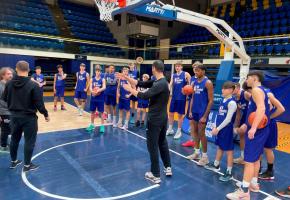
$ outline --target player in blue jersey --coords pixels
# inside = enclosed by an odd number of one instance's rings
[[[195,145],[194,153],[188,156],[187,159],[192,160],[199,160],[197,164],[200,166],[204,166],[209,163],[207,153],[207,139],[205,133],[205,129],[209,113],[213,104],[213,85],[211,81],[205,76],[206,67],[201,64],[195,67],[195,69],[197,80],[195,80],[192,86],[194,87],[194,93],[193,93],[190,105],[190,110],[191,112],[189,116],[192,117],[191,123],[193,128],[192,133],[194,135]],[[202,155],[200,159],[200,141],[202,145]]]
[[[130,123],[134,124],[135,122],[134,118],[136,110],[136,102],[138,101],[137,97],[136,97],[132,95],[130,98],[131,102],[131,119]],[[129,63],[129,77],[134,79],[137,80],[139,79],[139,72],[136,68],[135,64],[133,63]]]
[[[232,200],[239,199],[245,199],[250,200],[250,191],[255,192],[259,192],[258,176],[260,167],[260,156],[262,155],[264,146],[269,135],[270,114],[270,110],[269,99],[267,93],[265,89],[261,84],[264,78],[264,75],[262,71],[250,71],[247,77],[247,85],[252,88],[252,96],[249,102],[248,110],[246,119],[252,112],[256,112],[252,125],[249,124],[248,120],[246,120],[247,127],[247,131],[245,137],[245,142],[244,159],[245,163],[244,168],[244,173],[243,177],[242,186],[234,192],[226,195],[227,198]],[[258,129],[258,127],[264,116],[265,114],[269,120],[264,128]]]
[[[104,109],[104,100],[105,100],[104,96],[104,92],[106,88],[106,84],[105,79],[101,77],[101,72],[102,70],[100,66],[96,66],[95,71],[95,77],[90,80],[90,89],[91,95],[90,104],[91,118],[91,122],[87,129],[85,130],[89,131],[93,131],[95,128],[94,122],[95,120],[96,114],[94,113],[98,112],[99,116],[101,119],[101,124],[99,132],[102,133],[104,133],[105,132],[103,115]]]
[[[57,65],[57,67],[58,73],[54,75],[54,81],[53,85],[54,93],[54,111],[57,111],[57,102],[59,98],[61,102],[61,110],[66,110],[64,106],[64,100],[65,84],[65,80],[67,77],[67,73],[66,75],[63,71],[63,66],[61,65]]]
[[[82,115],[85,107],[87,96],[87,92],[89,88],[90,79],[89,75],[90,74],[85,71],[86,65],[83,63],[81,63],[80,66],[80,71],[76,73],[76,80],[77,78],[75,89],[75,93],[74,100],[78,108],[79,114],[81,117]]]
[[[130,85],[128,81],[120,79],[118,82],[117,96],[119,99],[119,114],[118,127],[123,129],[126,130],[128,129],[128,125],[130,118],[130,101],[131,93],[124,89],[123,86],[124,84],[128,84]],[[124,76],[128,76],[129,74],[129,68],[127,67],[123,67],[122,72],[122,73]],[[124,125],[122,124],[123,120],[123,112],[125,112],[125,120]]]
[[[211,132],[213,136],[216,136],[216,140],[215,142],[218,147],[215,159],[215,161],[205,166],[205,168],[216,172],[220,171],[220,162],[222,158],[224,150],[227,155],[227,168],[224,175],[220,176],[219,180],[225,182],[230,181],[232,178],[233,156],[234,144],[233,135],[233,131],[237,106],[236,99],[232,96],[235,89],[235,84],[229,81],[224,83],[222,89],[223,101],[220,103],[219,108],[217,115],[216,122],[216,126]]]
[[[32,75],[31,80],[37,83],[41,89],[41,93],[43,97],[43,90],[44,92],[43,88],[45,84],[46,86],[46,82],[43,74],[41,74],[41,67],[39,66],[38,65],[35,69],[35,73]]]
[[[138,127],[141,125],[144,125],[146,115],[148,107],[149,107],[149,100],[141,99],[139,97],[138,101],[137,116],[135,126]],[[148,81],[150,77],[149,76],[148,74],[143,74],[142,77],[142,81],[144,82]],[[138,92],[146,92],[148,89],[149,88],[138,87]],[[140,122],[141,119],[141,124]],[[142,114],[142,118],[141,116]]]
[[[246,82],[244,82],[242,86],[242,91],[239,83],[236,83],[236,87],[234,93],[235,98],[238,106],[235,124],[234,130],[234,134],[235,133],[239,134],[240,142],[240,157],[234,159],[234,163],[237,164],[244,164],[244,147],[245,141],[244,136],[247,128],[246,124],[246,120],[248,105],[249,99],[250,101],[251,95],[249,91],[248,92],[249,89]]]
[[[175,134],[174,139],[179,139],[182,135],[181,128],[183,121],[183,117],[185,113],[186,99],[186,95],[183,94],[182,89],[184,86],[189,84],[190,82],[191,77],[189,73],[185,72],[182,69],[183,67],[181,62],[180,61],[175,64],[175,69],[176,73],[173,74],[170,82],[169,87],[172,92],[171,100],[170,104],[169,113],[169,126],[167,130],[166,135],[172,135],[174,132],[173,127],[174,117],[174,113],[178,113],[178,128]]]
[[[105,109],[108,115],[107,119],[107,123],[113,123],[113,127],[117,127],[116,114],[117,116],[116,107],[117,84],[118,85],[117,79],[115,75],[115,68],[112,64],[111,66],[110,64],[108,72],[105,76],[106,83],[105,98]],[[112,114],[113,116],[113,121],[112,118]]]
[[[282,114],[285,110],[284,106],[281,103],[274,95],[270,90],[267,90],[267,94],[270,102],[270,114],[271,112],[270,119],[271,119],[269,127],[270,131],[269,135],[264,146],[264,151],[267,161],[267,168],[263,173],[259,175],[259,179],[266,180],[273,180],[274,178],[274,168],[273,170],[274,163],[274,159],[275,159],[273,151],[276,147],[278,142],[278,131],[276,118]]]

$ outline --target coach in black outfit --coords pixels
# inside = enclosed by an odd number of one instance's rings
[[[155,82],[154,80],[144,82],[132,79],[127,76],[126,77],[120,74],[117,75],[118,78],[125,79],[131,83],[132,85],[136,85],[145,88],[151,88],[145,92],[139,92],[128,85],[124,85],[123,87],[135,96],[141,99],[150,99],[147,126],[147,147],[150,155],[151,165],[151,172],[147,172],[145,175],[145,178],[157,184],[161,182],[160,176],[159,157],[159,151],[165,168],[164,171],[167,176],[171,176],[172,175],[170,159],[168,144],[166,139],[167,117],[168,119],[167,110],[167,106],[170,93],[167,81],[163,74],[164,70],[164,65],[162,61],[155,61],[152,66],[152,73],[156,78]]]
[[[3,95],[3,100],[7,102],[8,108],[11,113],[11,132],[12,134],[10,146],[11,164],[10,168],[14,169],[23,162],[17,159],[17,153],[20,140],[22,136],[22,132],[24,132],[24,137],[25,141],[24,148],[24,166],[23,171],[25,172],[37,169],[39,166],[32,164],[31,160],[35,144],[38,128],[37,117],[36,113],[38,109],[38,111],[45,116],[45,119],[48,123],[49,119],[48,113],[44,105],[44,103],[39,86],[36,83],[32,82],[28,76],[29,70],[29,64],[24,61],[19,61],[16,65],[17,74],[11,81],[7,83]]]

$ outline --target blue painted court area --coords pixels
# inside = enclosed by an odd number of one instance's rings
[[[153,185],[148,181],[144,179],[144,173],[150,169],[150,163],[145,140],[145,128],[130,128],[130,131],[124,131],[107,125],[105,135],[101,135],[97,132],[91,135],[82,129],[65,131],[38,135],[38,138],[34,155],[33,163],[40,164],[40,168],[36,171],[27,173],[27,175],[22,174],[21,167],[14,170],[8,169],[10,160],[8,154],[0,154],[0,199],[3,200],[44,200],[57,198],[62,199],[116,199],[120,198],[131,199],[225,199],[225,193],[232,192],[235,188],[235,182],[223,183],[218,180],[219,175],[198,166],[193,162],[186,160],[184,157],[192,152],[192,148],[187,148],[181,147],[180,143],[188,139],[188,136],[184,136],[181,141],[173,141],[172,137],[168,138],[171,151],[171,155],[173,170],[173,177],[167,178],[162,174],[162,181],[161,185]],[[252,194],[252,199],[255,200],[268,198],[266,193],[273,195],[276,188],[286,186],[290,183],[289,166],[290,159],[289,154],[279,152],[275,152],[276,157],[275,174],[275,182],[261,182],[261,188],[265,193],[260,193]],[[242,177],[242,166],[234,166],[234,177],[240,181]],[[210,143],[208,153],[211,160],[215,158],[215,145]],[[23,155],[23,143],[21,143],[19,150],[19,158],[22,159]],[[225,159],[221,166],[225,169]]]

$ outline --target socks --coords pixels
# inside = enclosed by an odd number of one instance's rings
[[[272,172],[273,170],[273,164],[268,163],[267,166],[267,171]]]
[[[107,120],[108,119],[110,122],[111,120],[111,114],[108,114]]]
[[[171,131],[173,127],[173,125],[169,125],[168,130]]]
[[[117,117],[115,116],[113,116],[113,124],[116,123],[117,119]]]
[[[181,132],[181,128],[178,128],[177,131],[177,133]]]
[[[240,157],[243,158],[244,158],[244,151],[241,150],[241,154]]]
[[[214,166],[217,167],[219,166],[220,162],[216,160],[214,162]]]
[[[241,188],[245,193],[249,191],[248,190],[250,183],[243,180]]]
[[[128,126],[128,120],[125,120],[124,124],[127,126]]]
[[[207,154],[208,153],[203,153],[202,151],[202,157],[208,157]]]
[[[254,185],[258,185],[258,178],[257,177],[253,177],[251,181],[251,184]]]
[[[200,154],[200,149],[196,149],[195,147],[195,152],[196,154]]]
[[[227,170],[228,174],[232,174],[232,167],[229,167],[228,165]]]

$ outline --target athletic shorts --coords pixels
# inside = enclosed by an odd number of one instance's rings
[[[118,105],[119,110],[124,110],[129,111],[130,109],[130,99],[121,99],[120,97],[119,102],[119,107]]]
[[[63,87],[56,87],[56,92],[54,96],[56,97],[60,97],[58,98],[63,97],[64,97],[65,88]]]
[[[101,113],[105,112],[104,111],[104,102],[102,101],[91,101],[90,104],[90,110],[91,112],[95,112],[96,110]]]
[[[81,99],[86,100],[87,98],[87,92],[83,91],[75,91],[75,95],[74,98],[79,99]]]
[[[133,95],[131,95],[130,98],[130,100],[135,102],[138,101],[138,98]]]
[[[264,147],[267,139],[269,135],[269,126],[264,127],[266,128],[261,129],[257,129],[256,134],[255,132],[254,138],[250,140],[248,137],[248,132],[250,129],[249,125],[246,133],[245,136],[245,142],[244,157],[244,161],[251,163],[253,163],[259,160],[260,157],[263,153]]]
[[[215,143],[221,150],[226,151],[230,151],[234,149],[233,131],[233,125],[229,125],[223,128],[223,129],[219,131],[218,135],[216,137]]]
[[[116,96],[109,95],[105,95],[105,104],[108,105],[112,106],[116,106]]]
[[[179,114],[183,115],[185,114],[185,110],[186,102],[185,100],[176,100],[172,99],[170,105],[169,112],[173,113],[177,112]]]
[[[192,120],[193,120],[197,122],[199,122],[199,120],[203,117],[204,113],[192,113]],[[208,120],[207,118],[205,123],[207,123],[207,119]]]
[[[143,108],[141,109],[148,108],[149,107],[149,103],[148,100],[138,99],[138,108]]]
[[[269,135],[264,146],[266,148],[267,148],[271,149],[276,147],[278,142],[278,131],[277,124],[276,120],[272,119],[271,120],[269,126]]]

